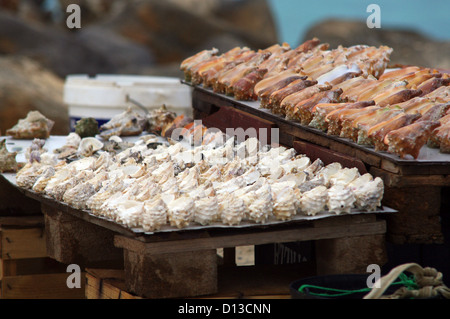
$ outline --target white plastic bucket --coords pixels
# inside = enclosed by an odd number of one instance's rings
[[[178,115],[183,114],[191,116],[192,112],[192,93],[190,87],[181,83],[179,78],[132,75],[96,75],[94,78],[87,75],[68,75],[66,79],[64,87],[64,101],[68,106],[70,121],[70,129],[73,131],[78,120],[84,117],[92,117],[96,119],[100,125],[110,120],[113,116],[122,112],[130,105],[134,105],[129,100],[135,101],[149,110],[159,108],[165,103],[167,109],[174,112]]]

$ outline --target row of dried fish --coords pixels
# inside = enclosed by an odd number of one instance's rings
[[[294,150],[282,147],[261,146],[257,139],[251,138],[241,143],[236,143],[234,138],[227,139],[221,145],[214,143],[193,147],[179,143],[159,145],[155,148],[150,146],[155,140],[155,136],[145,134],[131,147],[116,154],[98,150],[92,154],[69,163],[65,161],[54,163],[36,160],[28,162],[16,175],[17,185],[52,197],[79,209],[89,210],[93,214],[109,218],[130,228],[141,228],[147,231],[154,231],[166,226],[181,228],[194,224],[203,225],[218,223],[237,225],[244,221],[263,223],[271,219],[290,220],[297,214],[314,215],[321,212],[348,213],[355,208],[362,211],[372,211],[381,205],[384,190],[383,181],[368,174],[361,175],[356,168],[344,168],[338,163],[324,165],[320,159],[313,162],[306,156],[296,154]],[[68,138],[69,144],[74,141]]]

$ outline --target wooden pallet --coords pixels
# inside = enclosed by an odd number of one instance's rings
[[[421,244],[442,244],[444,240],[444,232],[440,220],[444,212],[442,206],[442,195],[450,186],[450,155],[439,154],[439,159],[417,160],[400,159],[399,157],[383,152],[376,152],[371,148],[358,145],[345,139],[328,135],[322,131],[287,120],[280,116],[272,114],[269,110],[259,108],[259,102],[250,102],[238,101],[222,94],[217,94],[201,87],[193,87],[193,98],[194,118],[201,121],[207,127],[223,129],[241,127],[245,130],[250,127],[267,129],[278,128],[278,140],[281,145],[294,148],[301,154],[305,154],[313,160],[317,158],[323,159],[324,163],[339,162],[347,167],[357,167],[361,173],[368,172],[383,179],[385,186],[385,193],[383,204],[400,212],[387,217],[388,225],[387,238],[394,244],[416,243]]]
[[[66,272],[67,265],[54,261],[47,256],[46,245],[46,236],[44,226],[44,219],[43,215],[21,216],[6,216],[0,217],[0,265],[1,299],[62,299],[66,298],[73,299],[84,299],[84,274],[81,272],[81,279],[82,287],[70,289],[66,283],[67,279],[70,274]]]

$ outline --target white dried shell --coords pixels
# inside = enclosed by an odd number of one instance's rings
[[[39,177],[41,173],[41,169],[42,165],[40,163],[36,162],[30,163],[29,162],[17,172],[16,177],[16,182],[18,186],[27,189],[31,189]]]
[[[250,185],[254,183],[259,179],[261,175],[258,169],[257,168],[252,166],[243,174],[240,176],[245,180],[247,185]]]
[[[353,192],[356,198],[355,204],[357,208],[368,211],[375,211],[377,207],[381,206],[381,202],[384,194],[384,184],[382,179],[377,176],[374,180],[364,184],[361,186],[354,189]]]
[[[194,219],[194,201],[190,197],[186,196],[181,196],[167,204],[168,210],[168,219],[171,226],[174,226],[180,229],[189,225]]]
[[[214,189],[215,189],[217,194],[227,193],[231,193],[243,187],[247,186],[247,184],[245,180],[242,176],[238,176],[238,177],[233,178],[225,182],[217,182],[213,183]]]
[[[357,188],[361,187],[365,184],[370,182],[373,181],[373,176],[369,173],[365,173],[354,180],[350,183],[349,183],[348,187],[349,187],[353,190],[357,189]]]
[[[199,183],[202,184],[206,182],[207,181],[213,182],[220,181],[222,177],[222,172],[221,174],[222,166],[217,164],[215,165],[210,167],[206,172],[202,173],[199,177]]]
[[[293,159],[282,164],[282,167],[287,175],[288,174],[294,173],[295,174],[299,172],[303,172],[311,163],[310,159],[308,157],[304,156],[300,156]]]
[[[323,168],[324,166],[324,164],[321,159],[316,159],[314,162],[309,165],[304,170],[304,172],[307,176],[307,180],[309,180],[313,178],[317,172]]]
[[[300,211],[304,214],[313,216],[320,212],[324,211],[328,200],[328,190],[325,186],[321,185],[316,187],[301,194],[299,201],[299,207]]]
[[[54,166],[46,166],[42,171],[32,187],[32,190],[39,193],[43,192],[48,182],[54,175],[56,171]]]
[[[358,169],[356,168],[342,168],[336,173],[331,176],[329,181],[330,185],[336,185],[340,184],[346,186],[357,178],[361,176]]]
[[[77,209],[87,209],[87,203],[86,205],[88,199],[95,194],[95,190],[94,185],[88,182],[84,182],[79,184],[72,188],[66,191],[63,196],[63,201]]]
[[[144,203],[139,201],[131,200],[126,200],[118,203],[117,202],[116,218],[116,222],[120,223],[130,228],[134,228],[142,225],[142,219],[144,207]]]
[[[296,206],[296,202],[297,200],[293,188],[288,186],[284,186],[276,190],[272,186],[273,208],[273,214],[276,219],[284,221],[292,219],[292,217],[296,215],[297,211]]]
[[[88,157],[92,155],[96,152],[102,149],[102,148],[104,144],[100,141],[97,139],[93,137],[86,137],[82,139],[81,139],[78,150],[79,154],[83,156]]]
[[[218,200],[216,196],[206,197],[200,198],[195,201],[195,210],[194,221],[202,225],[208,225],[215,222],[219,220],[219,205]]]
[[[152,231],[159,230],[163,226],[167,224],[167,211],[168,213],[167,207],[163,200],[159,197],[153,200],[149,200],[144,202],[143,210],[142,223],[142,228],[146,231]]]
[[[273,209],[271,189],[268,183],[262,186],[254,192],[256,196],[256,200],[251,203],[248,207],[248,219],[257,223],[263,223],[271,216]]]
[[[329,186],[331,177],[335,174],[342,168],[341,164],[337,162],[333,162],[333,163],[327,165],[318,171],[317,171],[315,175],[311,180],[311,181],[315,181],[320,180],[323,184],[323,185],[328,187]]]
[[[327,206],[329,211],[338,214],[345,213],[349,213],[354,206],[356,198],[352,190],[346,186],[338,184],[338,185],[333,186],[328,189],[328,199]]]
[[[240,198],[236,196],[232,193],[225,193],[218,196],[219,204],[219,209],[221,221],[225,224],[230,225],[238,225],[242,220],[245,216],[246,207],[244,201]]]
[[[177,179],[179,190],[182,193],[188,193],[193,190],[194,190],[198,187],[199,183],[199,172],[196,166],[184,171],[188,174],[182,176],[181,179],[179,174]]]

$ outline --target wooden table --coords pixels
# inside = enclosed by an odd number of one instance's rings
[[[138,229],[129,229],[110,220],[92,215],[87,211],[79,210],[32,191],[18,188],[27,196],[40,202],[45,221],[45,230],[47,242],[47,253],[51,258],[66,264],[76,263],[83,267],[93,268],[110,264],[118,265],[123,264],[126,291],[135,295],[148,298],[173,298],[211,295],[218,292],[218,279],[217,248],[301,241],[315,241],[316,247],[315,260],[318,274],[365,272],[368,264],[377,264],[381,266],[386,262],[385,240],[386,224],[384,219],[378,216],[396,212],[386,207],[381,208],[377,213],[364,213],[356,212],[347,215],[331,216],[309,220],[296,220],[271,224],[255,225],[243,227],[209,227],[148,233]]]

